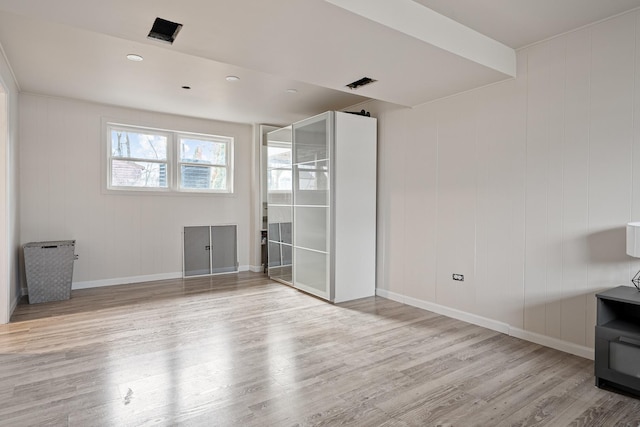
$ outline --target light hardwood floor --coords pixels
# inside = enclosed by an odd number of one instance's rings
[[[253,273],[168,281],[74,291],[70,301],[18,306],[9,325],[0,325],[0,426],[130,426],[153,425],[236,426],[356,425],[361,426],[638,426],[640,422],[640,400],[594,387],[593,362],[376,296],[334,306]]]

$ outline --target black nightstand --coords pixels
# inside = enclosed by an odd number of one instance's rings
[[[597,301],[597,322],[595,330],[595,368],[596,386],[601,387],[605,384],[640,396],[640,293],[635,287],[625,286],[619,286],[596,295]]]

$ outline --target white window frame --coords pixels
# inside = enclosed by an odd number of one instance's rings
[[[172,190],[172,185],[174,172],[172,167],[173,163],[172,137],[170,133],[162,130],[144,127],[124,125],[112,123],[107,123],[106,130],[107,170],[107,186],[108,190],[123,191],[150,192],[168,192]],[[133,157],[121,157],[117,158],[112,155],[112,144],[111,135],[113,130],[126,132],[147,133],[163,136],[167,138],[167,156],[166,160],[162,161],[150,159],[141,159]],[[112,181],[112,164],[114,159],[124,159],[151,163],[166,164],[167,187],[147,187],[114,185]]]
[[[233,148],[234,137],[180,132],[175,132],[175,139],[176,161],[176,173],[178,180],[176,184],[177,188],[180,192],[193,192],[218,193],[229,194],[233,193]],[[181,157],[179,153],[181,146],[181,139],[194,139],[222,144],[226,144],[225,155],[225,164],[217,164],[197,163],[181,161]],[[226,190],[190,188],[182,188],[182,175],[181,171],[183,165],[198,166],[196,167],[224,168],[226,171]]]
[[[231,136],[226,136],[170,130],[146,126],[133,125],[103,120],[103,133],[105,138],[104,149],[106,160],[102,163],[107,168],[103,175],[106,179],[106,191],[113,192],[170,194],[192,194],[196,193],[230,195],[234,195],[234,146],[235,138]],[[120,130],[126,132],[132,132],[147,133],[165,136],[167,140],[167,157],[166,161],[167,187],[145,187],[112,185],[112,163],[114,159],[122,159],[112,156],[112,143],[111,136],[112,130]],[[201,164],[185,162],[181,162],[179,152],[181,138],[196,139],[226,144],[226,165]],[[226,190],[200,188],[194,189],[189,188],[181,189],[181,168],[182,164],[187,165],[218,167],[226,167]],[[139,159],[131,157],[125,159],[154,163],[165,163],[165,161],[157,161],[150,159]]]

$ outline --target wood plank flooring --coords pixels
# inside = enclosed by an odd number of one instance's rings
[[[71,301],[18,306],[9,325],[0,325],[0,426],[134,426],[157,425],[220,426],[588,426],[640,426],[640,400],[594,387],[593,362],[455,320],[377,297],[333,306],[255,273],[156,282],[73,291]]]

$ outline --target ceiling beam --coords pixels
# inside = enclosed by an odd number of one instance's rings
[[[516,77],[516,55],[513,49],[426,7],[412,0],[324,0],[334,5],[390,28],[425,42],[456,55],[477,63],[512,77]]]

